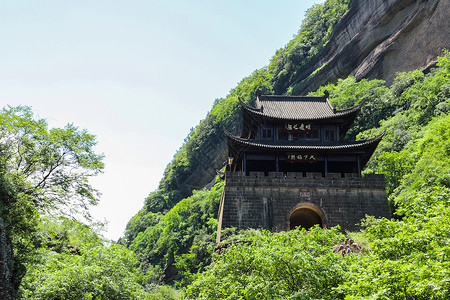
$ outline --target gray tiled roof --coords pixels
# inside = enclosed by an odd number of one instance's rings
[[[255,108],[244,105],[245,108],[255,114],[266,117],[278,119],[301,120],[312,120],[334,118],[348,115],[356,112],[360,110],[360,106],[355,106],[355,107],[343,110],[334,110],[327,98],[323,97],[291,96],[269,95],[262,95],[257,97]]]

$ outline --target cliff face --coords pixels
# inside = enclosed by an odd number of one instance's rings
[[[424,67],[442,53],[443,48],[450,49],[450,0],[354,0],[349,11],[336,28],[329,42],[319,54],[308,64],[301,71],[294,80],[293,94],[304,94],[330,82],[334,83],[340,78],[345,78],[350,75],[359,80],[364,78],[373,79],[384,79],[388,84],[392,83],[396,72],[409,71]],[[314,71],[321,67],[322,68],[311,75]]]

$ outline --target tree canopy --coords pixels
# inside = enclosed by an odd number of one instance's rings
[[[98,200],[97,192],[90,184],[88,179],[102,171],[104,166],[102,160],[104,155],[95,153],[93,148],[96,143],[95,136],[85,130],[81,130],[72,124],[68,124],[63,128],[55,128],[49,129],[45,119],[35,118],[29,106],[3,108],[0,115],[0,145],[2,169],[7,176],[13,180],[21,193],[31,196],[36,206],[40,209],[68,208],[75,210],[87,212],[88,205],[96,204]]]
[[[25,272],[24,264],[33,253],[35,232],[40,213],[44,212],[49,213],[57,211],[65,213],[76,212],[88,216],[87,205],[96,204],[98,200],[97,191],[89,184],[89,178],[98,174],[103,168],[103,156],[94,152],[93,148],[96,143],[95,136],[70,124],[62,128],[55,128],[49,129],[46,120],[34,117],[31,107],[4,107],[0,112],[0,172],[1,192],[2,196],[0,200],[0,235],[2,239],[2,260],[9,262],[0,267],[2,278],[2,290],[6,290],[4,298],[12,299]]]

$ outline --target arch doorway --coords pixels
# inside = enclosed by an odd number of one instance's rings
[[[324,228],[324,224],[321,212],[313,207],[304,205],[306,206],[301,206],[296,208],[291,214],[289,219],[290,223],[290,231],[298,227],[302,227],[303,228],[308,229],[317,224]]]

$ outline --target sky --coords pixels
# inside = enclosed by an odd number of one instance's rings
[[[127,222],[141,209],[148,194],[157,189],[165,168],[182,144],[189,131],[205,118],[215,99],[224,97],[245,77],[268,64],[272,56],[296,34],[307,9],[321,0],[230,0],[226,1],[136,0],[79,0],[75,1],[47,0],[1,0],[0,8],[0,107],[24,105],[31,106],[38,117],[47,119],[50,127],[61,127],[71,123],[97,136],[96,152],[105,154],[105,171],[91,181],[93,186],[101,192],[100,204],[90,209],[92,216],[97,220],[108,223],[104,237],[115,240],[122,236]]]

